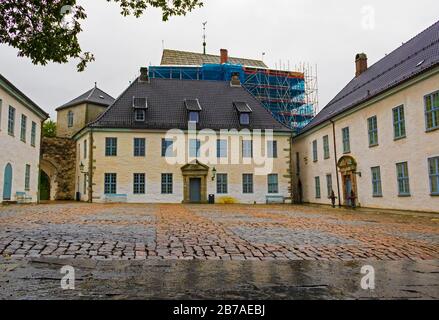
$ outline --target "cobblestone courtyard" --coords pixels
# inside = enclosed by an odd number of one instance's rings
[[[20,206],[0,206],[0,255],[6,258],[50,258],[112,260],[175,260],[179,259],[268,261],[273,260],[321,260],[326,261],[375,260],[439,260],[439,218],[432,215],[398,215],[301,206],[199,205],[162,205],[55,203],[51,204]]]

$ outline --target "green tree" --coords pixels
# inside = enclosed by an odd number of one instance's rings
[[[30,58],[34,64],[46,65],[48,62],[65,63],[72,59],[79,59],[78,71],[82,71],[86,68],[87,64],[95,59],[91,52],[83,52],[78,40],[78,35],[82,31],[81,23],[87,16],[83,7],[77,4],[77,0],[0,0],[0,42],[18,49],[18,55]],[[138,18],[149,8],[161,8],[163,21],[167,21],[169,17],[183,15],[202,5],[202,0],[105,0],[109,2],[114,2],[120,5],[122,16],[133,15]]]
[[[43,136],[46,137],[56,137],[57,125],[53,120],[48,120],[44,122],[43,127]]]

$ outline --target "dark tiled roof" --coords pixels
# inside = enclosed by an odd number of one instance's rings
[[[50,117],[48,113],[47,113],[28,97],[14,85],[8,80],[3,76],[0,73],[0,85],[5,86],[5,89],[11,91],[15,94],[22,99],[22,101],[27,107],[32,109],[38,114],[45,120]]]
[[[56,111],[62,110],[62,109],[81,104],[86,103],[91,103],[104,106],[108,106],[112,104],[115,100],[114,98],[100,89],[96,87],[94,87],[85,93],[65,104],[57,108]]]
[[[161,65],[171,65],[190,66],[208,64],[220,64],[220,56],[208,54],[205,55],[201,53],[187,52],[174,50],[164,49],[161,62]],[[250,67],[269,68],[263,61],[243,58],[229,57],[228,62],[232,64],[238,64]]]
[[[430,69],[439,65],[439,21],[367,69],[363,74],[349,82],[347,86],[320,112],[316,116],[309,125],[304,128],[301,134],[358,105]]]
[[[198,99],[202,109],[200,113],[200,121],[196,128],[201,129],[209,128],[214,130],[227,129],[240,129],[244,128],[255,129],[271,129],[275,131],[290,132],[288,128],[273,118],[271,114],[249,93],[243,87],[232,87],[229,82],[185,80],[157,79],[150,79],[150,82],[134,81],[126,90],[90,127],[113,128],[148,129],[167,130],[175,128],[185,130],[188,126],[188,111],[184,103],[184,99]],[[133,97],[148,97],[148,108],[146,112],[146,122],[134,122],[134,109],[132,105]],[[239,116],[233,104],[236,101],[246,101],[253,111],[250,117],[251,121],[249,126],[241,127],[239,123]]]

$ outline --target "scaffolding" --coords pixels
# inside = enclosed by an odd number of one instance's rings
[[[316,107],[318,102],[317,97],[317,76],[313,74],[314,70],[304,63],[299,66],[300,72],[296,72],[249,67],[226,63],[228,64],[207,64],[200,66],[156,66],[150,67],[149,72],[150,78],[174,79],[187,80],[201,80],[230,81],[233,75],[238,75],[243,87],[264,105],[265,108],[270,111],[276,119],[292,129],[296,134],[312,120],[315,115]]]

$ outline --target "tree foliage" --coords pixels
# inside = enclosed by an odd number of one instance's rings
[[[77,0],[0,0],[0,42],[18,49],[18,55],[30,58],[34,64],[46,65],[48,62],[65,63],[72,59],[79,59],[78,71],[82,71],[86,68],[87,64],[95,59],[91,52],[83,52],[78,40],[78,35],[82,31],[81,24],[87,16],[83,7],[77,4]],[[202,0],[105,0],[109,2],[115,2],[120,6],[122,15],[139,17],[150,7],[162,9],[162,21],[166,21],[172,16],[183,15],[202,5]]]
[[[52,120],[48,120],[44,122],[42,131],[43,137],[47,137],[51,138],[56,137],[57,127],[57,123]]]

